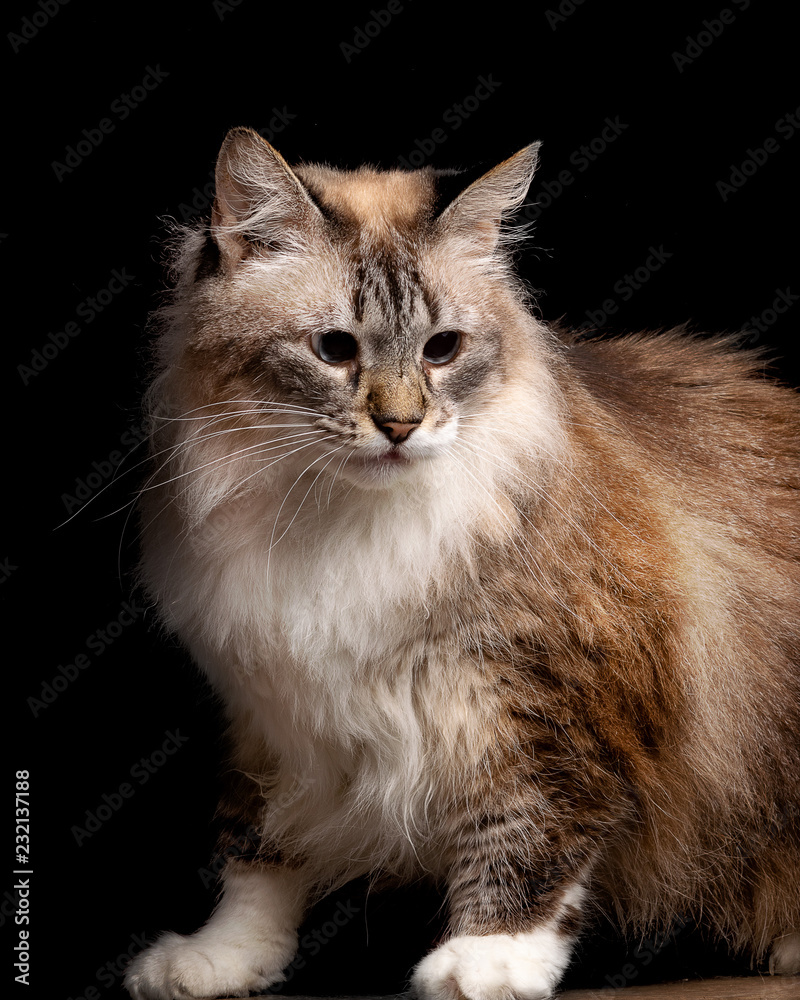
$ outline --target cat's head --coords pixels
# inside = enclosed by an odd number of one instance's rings
[[[174,392],[184,413],[211,417],[221,429],[223,410],[235,413],[236,427],[274,427],[283,445],[270,453],[236,441],[239,453],[268,467],[278,455],[317,472],[325,469],[361,486],[390,484],[411,470],[444,454],[521,377],[536,394],[537,370],[523,288],[510,274],[506,219],[523,201],[536,166],[538,143],[528,146],[452,196],[454,172],[361,169],[349,172],[315,164],[292,168],[258,133],[239,127],[226,136],[216,167],[216,197],[210,224],[186,240],[174,315],[180,315],[166,347]]]

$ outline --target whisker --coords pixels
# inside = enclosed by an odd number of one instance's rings
[[[296,478],[292,485],[287,492],[276,514],[272,530],[268,551],[267,568],[266,567],[267,576],[269,576],[271,560],[271,555],[274,545],[278,543],[275,540],[275,535],[282,510],[286,503],[293,489],[306,473],[315,463],[326,456],[324,455],[313,460]],[[305,501],[304,497],[289,526],[290,527],[299,512],[300,508]],[[346,447],[346,443],[334,450],[338,452],[342,448]],[[315,479],[305,496],[307,496],[317,479]],[[286,532],[285,530],[280,537],[282,538]]]
[[[512,520],[486,486],[480,479],[467,465],[465,461],[460,460],[454,452],[451,452],[451,456],[461,468],[465,472],[476,482],[481,489],[490,499],[498,509],[505,519],[513,529],[514,525]],[[523,554],[513,536],[511,542],[517,550],[522,556]],[[465,447],[462,452],[465,459],[471,457]],[[531,550],[529,554],[531,558],[535,558],[535,553]]]
[[[561,467],[565,473],[573,478],[603,510],[634,538],[641,540],[639,535],[627,524],[619,519],[586,484],[574,472],[566,462],[558,455],[546,448],[542,442],[536,441],[536,448]],[[564,419],[542,415],[543,419],[549,419],[554,426],[559,427],[566,425],[591,428],[596,430],[607,431],[607,429],[593,424],[582,424]],[[477,416],[470,416],[460,419],[459,424],[468,424],[477,422],[481,426],[486,426],[485,420]]]
[[[201,465],[171,477],[171,478],[141,487],[140,493],[165,486],[182,478],[194,475],[213,466],[222,467],[237,459],[248,452],[255,454],[262,453],[257,449],[271,450],[277,447],[276,443],[257,442],[237,450],[236,452],[217,457]],[[294,439],[311,436],[316,437],[320,432],[314,429],[286,436],[280,440]],[[168,463],[164,462],[159,469],[163,467]]]
[[[537,422],[542,423],[546,422],[558,430],[564,426],[586,428],[606,433],[609,427],[598,424],[575,421],[563,416],[552,416],[545,413],[537,414]],[[459,425],[477,424],[485,428],[491,426],[492,418],[490,414],[469,414],[459,416]]]
[[[231,411],[213,416],[206,416],[189,418],[186,422],[198,422],[197,430],[190,433],[186,440],[192,440],[195,434],[235,418],[246,417],[256,417],[279,416],[299,418],[305,418],[304,422],[298,426],[310,426],[310,419],[312,415],[297,413],[290,411],[253,409],[251,410]],[[251,427],[262,426],[257,424],[240,424],[230,429],[237,430],[246,430]],[[270,422],[263,425],[263,426],[283,426]]]
[[[218,456],[198,466],[194,466],[166,479],[156,481],[156,476],[176,458],[175,453],[180,451],[184,444],[172,446],[164,451],[173,451],[173,457],[165,460],[148,476],[146,482],[138,489],[138,495],[166,486],[181,479],[197,475],[207,469],[211,469],[215,472],[245,456],[249,457],[280,448],[282,444],[309,437],[316,437],[319,432],[313,429],[284,435],[278,438],[257,442]]]
[[[326,505],[326,509],[330,508],[333,487],[337,477],[343,468],[353,455],[354,451],[351,451],[346,454],[337,468],[332,478],[330,483]]]
[[[557,455],[537,443],[537,447],[550,459],[554,462],[582,488],[592,499],[595,503],[634,538],[641,540],[637,533],[627,524],[619,519],[587,485],[584,481],[577,476],[567,463]],[[554,506],[555,502],[549,494],[544,492],[540,495]],[[535,486],[534,481],[522,476],[520,481]],[[593,543],[589,535],[584,535],[592,545]],[[492,456],[494,453],[482,449],[488,455]],[[473,447],[480,448],[476,443]],[[574,521],[572,523],[577,527]]]
[[[148,462],[147,457],[130,469],[119,475],[118,474],[121,466],[135,451],[148,442],[146,438],[137,443],[122,457],[108,483],[107,482],[64,521],[54,527],[54,531],[63,527],[84,511],[90,503],[94,502],[109,489],[118,483],[121,478],[142,465]],[[96,520],[102,520],[112,515],[104,515]],[[129,504],[125,504],[118,510],[124,510]],[[131,502],[135,502],[135,498]]]
[[[273,546],[277,545],[288,532],[296,519],[305,501],[319,479],[334,459],[335,454],[347,446],[346,443],[334,449],[328,461],[318,473],[306,492],[290,522],[279,537],[275,541],[270,543],[270,552]],[[288,499],[289,494],[299,480],[300,476],[298,478],[288,492],[285,499]],[[319,460],[318,458],[313,462],[307,468],[301,476]],[[278,517],[280,514],[280,510],[279,508]]]
[[[57,530],[63,527],[84,511],[90,503],[94,503],[125,476],[129,476],[138,469],[151,463],[161,455],[178,452],[190,443],[198,443],[209,440],[216,435],[238,432],[308,427],[308,423],[284,424],[269,424],[227,428],[199,436],[192,435],[189,439],[175,443],[147,456],[135,464],[121,471],[122,467],[126,461],[135,451],[148,443],[148,437],[138,442],[119,462],[109,482],[105,484],[65,520],[52,529]],[[233,416],[248,415],[260,415],[264,413],[284,413],[282,410],[262,410],[255,409],[222,413],[207,421],[199,430]],[[114,516],[135,502],[142,490],[140,486],[131,500],[109,513],[98,517],[98,521]],[[159,418],[159,419],[176,420],[206,420],[202,417]],[[285,411],[285,415],[305,415],[301,412]],[[308,410],[309,414],[319,415],[316,411]],[[156,472],[166,465],[165,461]],[[211,406],[220,404],[206,404]]]
[[[223,502],[227,497],[241,490],[246,482],[287,458],[317,443],[316,441],[310,441],[275,458],[261,466],[253,473],[236,482],[218,498],[216,506]],[[146,530],[158,518],[174,503],[191,489],[191,485],[180,491],[176,496],[170,496],[167,500],[142,527],[142,531]],[[188,524],[184,533],[187,538],[190,530]],[[177,557],[177,548],[173,560]]]
[[[266,464],[259,467],[256,471],[235,483],[221,495],[219,502],[240,491],[243,485],[251,479],[262,474],[263,472],[282,461],[290,456],[311,446],[329,439],[331,434],[318,440],[313,440],[274,459]],[[189,486],[182,493],[188,492]],[[264,450],[273,450],[264,448]]]
[[[243,428],[239,427],[216,430],[204,435],[192,437],[169,446],[154,453],[145,461],[152,461],[164,454],[172,453],[173,457],[181,451],[186,450],[195,445],[229,433],[241,433],[263,431],[268,431],[275,429],[305,428],[313,433],[315,431],[306,424],[283,424],[279,425],[270,424],[261,426],[255,425]],[[158,472],[168,464],[171,459],[168,458],[154,471]],[[282,437],[270,440],[281,441],[296,435],[286,435]]]
[[[201,443],[226,434],[265,431],[276,429],[299,428],[306,428],[312,433],[316,432],[307,424],[271,424],[229,428],[213,431],[204,435],[191,437],[159,450],[153,453],[126,471],[125,475],[144,465],[149,464],[162,455],[171,453],[172,457],[195,444]],[[170,462],[169,457],[153,472],[154,476]],[[274,441],[281,441],[300,435],[284,435]],[[257,444],[249,447],[257,447]],[[152,475],[147,479],[153,479]]]
[[[150,475],[142,486],[138,488],[134,497],[124,505],[98,519],[99,520],[116,515],[135,503],[146,492],[157,489],[181,478],[195,474],[208,466],[219,463],[218,468],[223,468],[228,464],[237,460],[241,455],[250,450],[261,448],[265,451],[275,450],[282,443],[318,433],[312,430],[307,432],[283,436],[267,444],[260,442],[239,450],[231,454],[221,456],[206,464],[186,471],[167,480],[153,482],[154,477],[167,465],[169,460],[165,461]],[[255,450],[254,455],[263,453]]]
[[[237,398],[230,400],[218,401],[198,406],[186,411],[180,416],[175,417],[158,414],[153,414],[153,419],[168,422],[190,421],[204,418],[190,415],[214,407],[229,407],[234,405],[255,404],[251,409],[238,411],[239,414],[246,414],[252,412],[284,412],[289,413],[293,412],[310,414],[316,416],[324,415],[320,411],[298,405],[275,401],[241,398]],[[232,411],[227,410],[215,416],[224,416]]]

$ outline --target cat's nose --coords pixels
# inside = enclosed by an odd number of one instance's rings
[[[379,417],[372,417],[378,427],[389,439],[392,443],[397,444],[404,442],[416,428],[420,426],[421,421],[408,423],[391,421],[386,421]]]

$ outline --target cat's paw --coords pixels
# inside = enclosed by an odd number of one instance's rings
[[[188,937],[170,932],[164,934],[154,945],[137,955],[127,969],[124,984],[134,1000],[194,1000],[198,998],[247,997],[251,991],[264,991],[271,985],[283,979],[281,972],[291,959],[295,947],[282,942],[279,948],[254,946],[253,942],[221,940],[201,931]]]
[[[419,963],[413,975],[411,985],[413,992],[419,1000],[549,1000],[569,959],[569,944],[558,935],[543,930],[510,935],[464,936],[454,938],[439,947]]]
[[[773,943],[769,961],[769,970],[771,974],[790,975],[800,975],[800,932],[791,932],[776,939]]]

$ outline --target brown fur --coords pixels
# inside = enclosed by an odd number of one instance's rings
[[[611,910],[635,931],[691,917],[759,961],[778,937],[800,934],[800,405],[796,393],[768,378],[758,354],[737,350],[734,339],[670,333],[584,338],[534,321],[525,290],[510,274],[501,220],[522,198],[537,160],[534,146],[496,168],[440,210],[437,171],[342,173],[323,166],[292,169],[254,135],[238,129],[222,147],[212,228],[184,235],[177,296],[164,314],[161,373],[152,393],[156,449],[167,454],[145,499],[145,582],[229,705],[234,747],[231,787],[221,806],[222,848],[256,827],[261,839],[235,868],[302,870],[310,899],[358,873],[431,874],[447,891],[451,936],[526,933],[545,926],[571,941],[592,909]],[[391,461],[411,455],[413,471],[374,490],[355,475],[347,489],[338,472],[388,446],[375,427],[388,420],[415,425],[408,444],[391,444]],[[313,335],[352,330],[359,354],[342,364],[325,365],[313,352]],[[284,466],[270,460],[288,415],[319,435]],[[454,361],[439,365],[425,360],[427,338],[457,328],[463,341]],[[445,432],[461,420],[451,459],[412,448]],[[308,617],[288,606],[270,574],[309,601]]]

